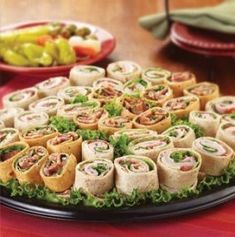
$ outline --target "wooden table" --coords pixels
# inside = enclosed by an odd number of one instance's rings
[[[39,1],[35,0],[0,0],[0,7],[1,11],[0,18],[0,26],[8,24],[26,21],[46,19],[69,19],[89,22],[101,26],[111,32],[117,39],[117,47],[111,56],[99,65],[105,66],[111,61],[127,59],[135,61],[144,67],[156,65],[164,67],[174,71],[190,70],[196,74],[198,80],[213,80],[221,85],[222,94],[233,94],[235,87],[233,82],[235,71],[235,59],[213,59],[200,56],[183,51],[175,46],[167,40],[161,41],[153,38],[151,34],[140,28],[137,21],[139,17],[148,14],[164,10],[164,0],[43,0]],[[170,9],[186,7],[196,7],[216,4],[222,0],[194,0],[190,1],[184,0],[170,0]]]

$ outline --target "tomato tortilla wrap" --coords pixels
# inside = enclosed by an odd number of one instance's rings
[[[215,138],[209,137],[200,137],[193,142],[193,144],[192,148],[196,151],[201,154],[202,160],[201,172],[205,173],[206,175],[219,176],[223,174],[225,169],[227,168],[230,162],[233,158],[234,153],[231,147],[228,146],[228,145],[221,141]]]
[[[234,150],[235,150],[235,123],[225,122],[221,124],[217,132],[216,137],[218,139],[219,139],[227,144]]]
[[[17,129],[11,128],[4,128],[0,129],[0,147],[7,145],[7,144],[15,142],[19,140],[19,131]]]
[[[93,160],[87,160],[80,163],[76,166],[76,172],[74,185],[74,189],[82,189],[84,192],[92,194],[98,196],[102,195],[106,192],[110,191],[113,188],[114,184],[114,167],[113,163],[109,160],[105,159],[97,159]]]
[[[4,122],[5,127],[14,127],[14,117],[20,113],[24,111],[24,109],[20,108],[3,108],[5,109],[0,109],[0,120]]]
[[[155,190],[159,188],[157,168],[155,163],[149,158],[144,156],[129,155],[121,157],[115,159],[114,164],[116,173],[115,178],[115,182],[118,192],[129,195],[135,190],[137,190],[140,192],[147,192],[153,190]]]

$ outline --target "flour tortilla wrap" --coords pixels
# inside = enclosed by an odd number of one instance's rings
[[[48,152],[45,147],[39,146],[33,146],[35,147],[31,147],[20,155],[15,159],[12,165],[15,175],[18,180],[20,184],[26,183],[30,183],[42,185],[43,183],[42,179],[40,175],[40,169],[43,163],[44,163],[48,156]]]
[[[198,176],[201,165],[201,158],[200,154],[188,148],[172,148],[174,149],[169,149],[161,152],[158,159],[157,164],[159,176],[159,182],[161,188],[173,193],[182,191],[184,189],[193,189],[196,187],[198,180]]]
[[[189,117],[189,121],[192,123],[197,125],[203,129],[203,132],[204,136],[210,136],[214,137],[215,136],[219,126],[220,122],[220,116],[217,114],[213,112],[201,111],[191,111]]]
[[[128,149],[131,154],[149,157],[150,158],[155,162],[157,161],[159,153],[164,150],[166,149],[173,148],[174,146],[171,138],[167,136],[161,135],[157,135],[159,136],[149,136],[141,138],[136,139],[131,141],[128,146]]]
[[[181,96],[183,97],[174,98],[169,100],[163,104],[163,109],[164,109],[169,112],[174,114],[179,118],[183,118],[188,117],[190,112],[193,111],[198,111],[200,108],[199,98],[195,96]]]
[[[129,155],[121,157],[115,159],[114,164],[116,173],[115,180],[116,187],[118,192],[129,195],[132,191],[136,189],[140,192],[147,192],[153,190],[155,190],[159,188],[157,168],[155,163],[149,158],[144,156]]]
[[[16,108],[11,107],[13,108],[8,108],[0,109],[0,120],[4,122],[5,127],[14,127],[14,117],[20,113],[24,111],[24,109],[20,108],[18,108],[14,107]]]
[[[48,96],[55,95],[59,92],[58,91],[69,86],[70,86],[70,82],[69,82],[68,78],[61,76],[57,76],[59,77],[52,77],[47,80],[41,82],[37,84],[36,83],[36,88],[38,88],[39,95],[41,98],[44,97]]]
[[[108,142],[104,140],[100,140],[96,139],[98,140],[87,140],[82,142],[82,160],[89,160],[100,159],[104,159],[113,160],[114,156],[114,147]]]
[[[103,78],[101,78],[95,81],[94,81],[93,85],[92,85],[94,89],[100,88],[103,87],[112,86],[110,87],[120,88],[118,89],[123,90],[123,86],[124,86],[122,82],[111,78],[105,77]]]
[[[221,119],[221,123],[226,122],[235,123],[235,113],[231,113],[233,114],[226,114],[222,115]]]
[[[82,95],[83,96],[88,96],[86,97],[91,98],[93,92],[93,88],[92,87],[80,86],[71,86],[64,88],[60,90],[57,94],[58,97],[62,98],[65,102],[66,103],[72,103],[76,96]]]
[[[19,131],[17,129],[11,128],[4,128],[0,129],[0,147],[7,145],[7,144],[15,142],[19,140]]]
[[[142,78],[146,80],[147,80],[152,83],[152,85],[166,84],[168,79],[171,77],[171,72],[162,68],[158,67],[151,67],[144,69],[141,75]]]
[[[78,133],[72,132],[67,132],[69,133],[60,134],[53,138],[47,141],[47,148],[50,154],[51,153],[65,153],[72,154],[76,157],[78,162],[81,160],[81,151],[82,137],[77,134]]]
[[[76,125],[81,129],[85,129],[96,130],[98,129],[98,122],[100,119],[108,117],[108,112],[102,108],[99,108],[94,110],[82,111],[78,113],[78,114],[74,116],[73,120]]]
[[[183,90],[189,86],[196,83],[196,78],[194,74],[189,72],[175,72],[177,73],[172,73],[172,75],[171,77],[167,79],[167,84],[173,91],[174,98],[175,97],[183,96]]]
[[[44,112],[40,112],[24,111],[15,117],[14,122],[14,127],[19,130],[23,130],[28,129],[35,126],[39,126],[48,124],[49,120],[49,116]]]
[[[92,86],[92,83],[101,78],[105,76],[105,71],[103,68],[91,65],[80,65],[73,67],[70,72],[69,78],[70,80],[72,85],[81,86]]]
[[[193,142],[196,138],[195,134],[192,128],[186,125],[176,125],[178,126],[173,126],[168,129],[164,132],[161,134],[164,135],[169,136],[172,140],[175,148],[191,148]]]
[[[206,111],[211,111],[216,113],[220,115],[230,114],[235,112],[235,96],[224,96],[208,101],[205,107]]]
[[[118,80],[124,83],[125,82],[129,80],[133,79],[140,76],[141,74],[141,67],[137,64],[131,61],[126,61],[120,61],[108,64],[107,71],[108,77]]]
[[[5,128],[5,125],[3,121],[1,119],[0,121],[0,129]]]
[[[235,123],[225,122],[221,124],[217,132],[216,137],[218,139],[219,139],[224,142],[228,145],[234,150],[235,150]]]
[[[41,126],[35,126],[28,129],[24,130],[20,133],[20,140],[25,142],[27,143],[31,146],[38,146],[38,145],[46,147],[47,143],[48,140],[53,138],[59,134],[57,130],[52,126],[48,125],[43,125]]]
[[[24,89],[15,91],[4,96],[2,100],[5,108],[19,107],[23,109],[27,109],[30,103],[31,103],[37,100],[38,98],[38,90],[34,87]]]
[[[41,168],[40,170],[40,174],[43,180],[46,187],[55,192],[62,192],[68,189],[73,185],[75,177],[75,169],[77,162],[75,157],[73,154],[59,153],[52,153],[44,163]]]
[[[213,83],[207,82],[202,82],[194,85],[191,85],[184,90],[184,95],[194,95],[198,97],[199,97],[200,103],[200,109],[203,110],[205,109],[205,106],[207,102],[218,97],[219,97],[219,89],[218,85]]]
[[[43,98],[34,102],[29,105],[29,110],[35,112],[45,112],[50,116],[56,115],[58,109],[63,105],[64,105],[64,101],[63,99],[56,96],[49,96],[44,98]]]
[[[211,137],[200,137],[193,142],[193,144],[192,148],[196,151],[201,154],[202,160],[201,172],[205,173],[206,175],[219,176],[223,174],[225,169],[227,168],[230,162],[233,158],[234,153],[231,147],[219,140]]]
[[[171,119],[170,114],[163,109],[158,107],[154,107],[150,109],[141,114],[136,116],[133,120],[133,125],[135,128],[150,129],[158,132],[159,133],[163,132],[164,131],[171,126]]]
[[[168,100],[172,98],[173,98],[173,93],[171,88],[170,90],[170,87],[164,84],[158,84],[160,85],[156,85],[145,90],[145,93],[144,91],[143,96],[146,100],[157,103],[161,105],[162,105]]]
[[[133,94],[140,93],[144,91],[148,88],[151,87],[151,82],[150,82],[147,80],[145,80],[140,77],[136,78],[135,78],[128,81],[124,84],[124,93],[129,94]]]
[[[97,159],[93,160],[87,160],[80,163],[76,166],[76,172],[74,185],[74,189],[81,189],[87,193],[88,193],[99,196],[109,191],[113,188],[114,182],[114,167],[113,163],[109,160],[105,159]]]
[[[127,117],[117,116],[115,117],[107,118],[103,118],[99,120],[98,125],[98,129],[103,132],[108,134],[111,135],[120,130],[126,128],[124,129],[128,129],[132,128],[132,123],[131,119]]]
[[[27,143],[21,142],[14,142],[16,143],[11,143],[4,146],[0,148],[0,179],[2,182],[6,182],[14,178],[15,177],[14,172],[12,168],[12,165],[15,159],[30,147],[29,146]]]

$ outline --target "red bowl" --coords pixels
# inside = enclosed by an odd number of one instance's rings
[[[4,71],[13,73],[18,74],[36,77],[48,77],[53,76],[64,75],[68,74],[71,68],[77,65],[84,65],[93,64],[100,61],[105,58],[115,49],[116,41],[113,35],[107,31],[101,28],[87,23],[75,21],[65,21],[47,20],[45,21],[38,21],[21,23],[8,26],[1,28],[0,31],[12,30],[22,28],[45,24],[52,22],[60,22],[64,24],[74,24],[79,27],[84,26],[88,27],[94,33],[95,33],[99,40],[101,40],[101,52],[96,55],[95,57],[84,60],[73,64],[57,66],[43,67],[25,67],[13,66],[0,61],[0,71]]]

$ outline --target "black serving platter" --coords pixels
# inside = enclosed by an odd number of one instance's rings
[[[213,207],[226,202],[235,198],[235,182],[233,181],[228,185],[209,191],[203,193],[197,197],[189,199],[184,199],[177,201],[173,201],[166,204],[155,206],[157,205],[149,204],[135,207],[115,208],[99,208],[87,207],[82,205],[76,206],[64,206],[60,204],[56,204],[29,198],[23,196],[11,197],[10,198],[9,191],[4,188],[1,189],[0,202],[3,205],[12,209],[32,215],[55,219],[68,220],[91,221],[130,221],[144,220],[157,219],[161,219],[185,215],[186,214],[190,214]]]

